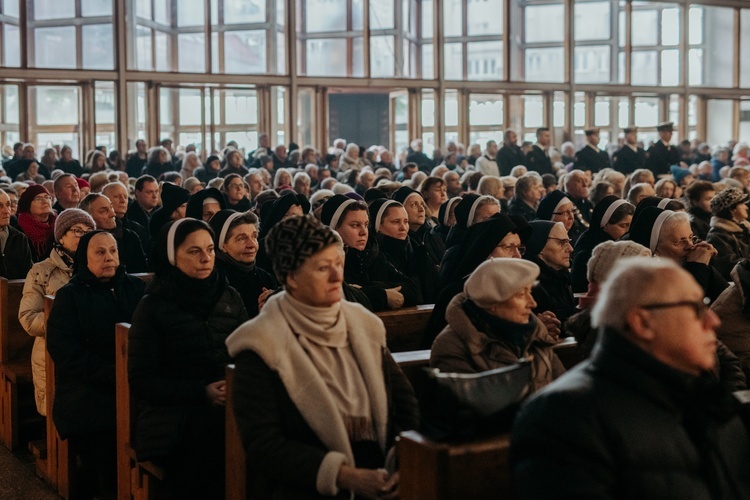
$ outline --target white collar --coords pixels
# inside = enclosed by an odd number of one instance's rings
[[[601,151],[598,147],[590,144],[587,144],[588,148],[589,147],[598,153],[599,152]]]
[[[638,152],[638,146],[636,145],[632,145],[628,143],[625,143],[626,145],[627,146],[635,152]]]
[[[671,146],[668,142],[664,142],[663,140],[660,140],[661,143],[669,149]]]

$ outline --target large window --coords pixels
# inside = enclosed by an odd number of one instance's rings
[[[521,2],[517,0],[513,9],[514,17],[511,26],[516,26],[520,28],[518,35],[510,38],[514,41],[511,63],[511,75],[514,80],[533,82],[563,82],[565,78],[566,57],[563,45],[565,36],[565,7],[562,3],[554,4],[533,0]]]
[[[72,148],[74,157],[78,158],[80,150],[79,137],[79,131],[81,127],[80,98],[80,88],[75,86],[31,86],[30,91],[30,140],[36,147],[37,151],[41,151],[56,144],[67,145]]]
[[[445,78],[449,80],[500,80],[504,78],[503,26],[504,0],[445,0],[443,4],[443,26],[445,38]]]

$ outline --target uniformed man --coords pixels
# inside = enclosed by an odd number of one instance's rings
[[[574,168],[595,173],[603,169],[611,166],[608,153],[599,149],[598,145],[600,140],[600,128],[589,128],[584,131],[586,136],[587,145],[578,151],[574,159]]]
[[[509,176],[512,168],[518,165],[524,165],[526,162],[526,157],[517,143],[517,135],[515,131],[511,130],[506,130],[504,136],[504,143],[497,156],[497,161],[501,176]]]
[[[548,173],[553,174],[552,164],[549,155],[549,149],[551,142],[551,134],[549,128],[545,127],[537,128],[536,134],[537,142],[531,148],[526,157],[526,167],[530,170],[536,171],[541,175]]]
[[[634,125],[624,129],[624,144],[620,149],[616,151],[613,157],[613,165],[616,170],[627,175],[633,172],[637,169],[644,168],[646,157],[646,153],[644,149],[638,146],[637,141],[637,133],[638,129]]]
[[[669,174],[671,165],[679,165],[680,161],[680,151],[676,146],[670,145],[673,131],[673,122],[666,122],[658,125],[657,129],[659,136],[659,140],[650,147],[648,151],[645,166],[657,176]]]

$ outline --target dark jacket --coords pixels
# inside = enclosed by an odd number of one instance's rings
[[[265,270],[255,265],[250,266],[244,265],[236,261],[224,253],[217,252],[216,259],[216,265],[226,277],[229,283],[241,296],[245,306],[249,318],[253,318],[258,315],[259,311],[258,304],[258,298],[263,291],[263,288],[274,290],[279,286],[274,276]]]
[[[553,269],[549,266],[537,256],[529,259],[540,267],[539,284],[532,289],[532,295],[537,304],[534,313],[537,314],[547,311],[552,311],[563,324],[572,315],[576,313],[576,302],[573,295],[570,274],[566,268],[558,271]]]
[[[140,177],[143,170],[147,163],[147,158],[140,158],[137,153],[127,159],[125,170],[129,177],[136,178]]]
[[[711,217],[710,229],[706,238],[707,242],[714,246],[718,253],[712,260],[711,264],[727,281],[731,280],[730,274],[737,262],[750,257],[750,223],[744,222],[739,224],[734,221],[718,217]]]
[[[657,141],[648,149],[645,167],[653,172],[654,176],[662,175],[670,173],[670,166],[679,164],[681,159],[679,149],[673,145],[665,146],[662,141]]]
[[[710,298],[711,302],[715,301],[724,290],[729,286],[727,280],[712,266],[697,262],[685,262],[680,266],[691,274],[704,291],[705,296]]]
[[[508,214],[511,215],[520,216],[524,218],[529,222],[537,220],[537,213],[535,209],[530,206],[524,201],[520,198],[514,197],[510,202],[508,208]]]
[[[173,163],[168,162],[163,164],[147,163],[143,169],[143,175],[152,175],[155,179],[159,180],[160,176],[165,173],[175,171]]]
[[[646,152],[642,148],[638,147],[636,152],[629,145],[625,145],[616,151],[613,156],[613,166],[615,170],[627,175],[640,168],[644,168],[646,159]]]
[[[687,210],[691,217],[691,228],[694,234],[704,241],[707,237],[708,233],[710,229],[711,213],[705,211],[698,207],[692,206]]]
[[[56,168],[62,170],[63,172],[72,174],[77,177],[81,177],[83,175],[84,171],[79,161],[72,158],[70,162],[65,162],[60,159],[56,163]]]
[[[573,293],[582,293],[587,291],[589,282],[587,276],[588,262],[592,255],[594,248],[601,243],[612,240],[612,237],[600,228],[590,228],[579,237],[575,245],[575,250],[570,273]]]
[[[530,151],[527,153],[525,166],[530,170],[536,171],[541,175],[549,173],[549,174],[553,174],[552,164],[550,159],[544,151],[536,145],[533,145]]]
[[[648,500],[653,499],[733,499],[750,498],[750,475],[746,473],[750,455],[747,429],[736,413],[736,404],[728,391],[709,377],[694,377],[666,366],[616,332],[606,331],[592,357],[532,397],[518,414],[511,436],[511,463],[517,499],[608,498]]]
[[[25,234],[9,225],[8,230],[9,232],[4,251],[0,253],[0,276],[10,279],[25,279],[33,264],[32,256],[28,240]]]
[[[149,271],[149,269],[143,243],[138,235],[133,231],[124,227],[121,221],[118,218],[116,228],[111,232],[117,241],[120,263],[126,267],[127,272],[132,273],[144,273]]]
[[[244,178],[245,175],[250,172],[243,165],[238,168],[232,168],[231,166],[227,165],[219,171],[218,176],[224,178],[228,175],[233,174],[237,174]]]
[[[144,292],[144,281],[124,273],[121,266],[115,278],[105,283],[98,281],[86,268],[77,272],[69,282],[57,292],[47,325],[47,348],[55,364],[56,390],[53,411],[54,422],[61,437],[65,439],[73,435],[112,429],[116,427],[115,396],[115,323],[130,322],[133,313]]]
[[[496,159],[500,172],[500,176],[505,176],[510,175],[512,168],[518,165],[524,165],[526,162],[526,158],[518,145],[511,146],[506,144],[499,149]]]
[[[219,171],[210,170],[203,167],[198,167],[194,170],[193,174],[199,181],[206,184],[213,179],[219,177]]]
[[[378,233],[378,241],[381,251],[392,265],[400,272],[409,277],[419,286],[420,294],[422,298],[421,303],[433,303],[436,297],[434,295],[439,288],[438,268],[431,261],[424,247],[414,245],[409,237],[404,240],[400,240]]]
[[[574,162],[574,168],[585,170],[589,170],[594,173],[598,172],[603,169],[611,167],[609,155],[606,151],[602,150],[596,151],[594,148],[587,145],[577,152]]]
[[[138,223],[146,229],[149,227],[150,220],[153,210],[150,215],[144,211],[136,200],[130,204],[126,213],[128,220]],[[144,245],[144,249],[149,248],[148,242],[142,242]],[[145,234],[149,234],[147,230]]]
[[[193,412],[211,406],[205,391],[206,385],[224,379],[226,365],[230,360],[225,344],[225,338],[248,318],[241,296],[235,289],[227,285],[223,274],[215,271],[214,283],[207,287],[195,284],[207,280],[193,280],[178,271],[154,279],[134,313],[129,338],[129,358],[128,373],[133,397],[138,411],[135,448],[140,459],[169,454],[179,441],[185,424]]]
[[[149,234],[146,228],[139,223],[130,219],[127,213],[120,219],[119,219],[122,224],[123,228],[128,229],[136,233],[141,243],[144,253],[148,251],[150,242]]]

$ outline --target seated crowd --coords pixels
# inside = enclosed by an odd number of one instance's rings
[[[266,134],[247,156],[233,142],[201,161],[195,146],[174,148],[169,138],[150,150],[142,139],[126,159],[97,147],[81,165],[68,146],[47,149],[39,162],[32,144],[17,144],[0,171],[0,277],[26,279],[18,318],[35,340],[31,360],[37,410],[45,416],[45,353],[55,362],[56,390],[52,418],[61,438],[70,439],[89,478],[91,496],[110,496],[115,489],[115,323],[130,322],[128,372],[135,411],[133,447],[138,459],[159,463],[176,498],[224,498],[225,365],[236,363],[234,410],[252,475],[250,485],[256,498],[320,498],[349,493],[359,498],[397,498],[400,474],[392,451],[398,432],[420,428],[418,404],[412,387],[391,356],[378,313],[434,303],[430,320],[418,343],[430,352],[430,366],[446,373],[480,373],[530,360],[532,374],[511,435],[511,465],[518,498],[749,498],[750,441],[731,399],[731,392],[745,389],[750,370],[750,221],[750,146],[732,143],[707,156],[705,143],[670,145],[672,124],[658,125],[660,140],[645,152],[630,126],[616,151],[599,150],[599,129],[586,129],[587,144],[577,152],[570,142],[553,149],[549,129],[537,130],[537,143],[518,145],[516,133],[506,130],[502,146],[490,140],[484,149],[452,143],[429,159],[418,139],[397,155],[377,145],[367,149],[339,138],[324,155],[312,147],[270,146]],[[553,347],[570,336],[590,359],[567,373]],[[48,321],[44,317],[44,295],[56,295]],[[134,273],[154,273],[148,286]]]

